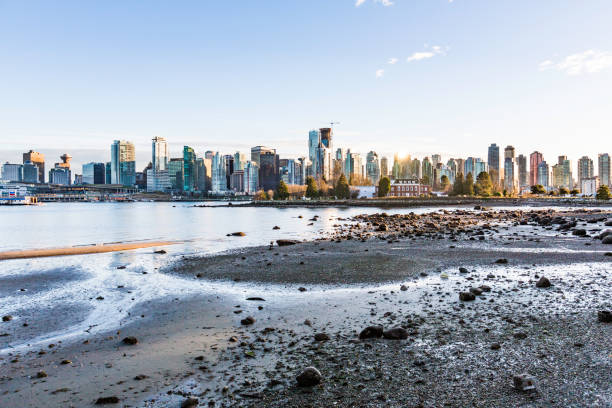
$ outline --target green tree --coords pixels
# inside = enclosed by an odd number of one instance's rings
[[[570,192],[570,193],[572,196],[576,196],[580,194],[580,190],[576,189],[572,189]]]
[[[493,185],[490,177],[487,172],[480,172],[477,177],[475,190],[478,195],[486,197],[490,196],[492,193]]]
[[[308,176],[310,177],[307,177],[307,182],[306,197],[313,199],[318,198],[319,194],[318,188],[316,182],[313,177]]]
[[[531,189],[531,193],[534,194],[544,194],[546,193],[546,189],[542,185],[538,184],[539,185],[532,186]]]
[[[441,179],[440,180],[440,186],[442,191],[446,191],[448,190],[450,186],[450,182],[448,177],[446,175],[442,175]]]
[[[452,194],[455,195],[463,195],[464,179],[463,173],[459,173],[456,177],[453,186]]]
[[[289,193],[288,188],[285,182],[281,180],[277,188],[275,193],[274,198],[278,200],[287,200],[289,197]]]
[[[420,182],[421,184],[426,185],[430,185],[430,179],[428,175],[424,175],[421,179]]]
[[[564,187],[560,187],[559,190],[559,195],[566,195],[570,193],[569,189]]]
[[[378,197],[383,197],[387,196],[390,191],[390,180],[388,177],[384,177],[380,179],[378,189]]]
[[[335,194],[338,198],[343,199],[349,199],[350,197],[350,190],[349,185],[346,178],[344,174],[341,174],[336,184],[335,189]]]
[[[597,193],[596,198],[600,200],[609,200],[612,196],[609,187],[605,185],[601,185],[597,191]]]
[[[463,194],[470,196],[474,196],[474,181],[471,171],[466,177],[463,189]]]

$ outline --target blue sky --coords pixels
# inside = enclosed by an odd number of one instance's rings
[[[139,168],[150,159],[150,139],[157,134],[167,138],[176,157],[184,143],[198,150],[247,151],[251,145],[262,144],[277,148],[282,156],[305,155],[308,130],[336,120],[335,144],[365,153],[371,149],[388,156],[396,151],[419,156],[440,152],[445,157],[485,156],[490,142],[515,145],[518,154],[540,149],[551,164],[559,154],[568,154],[573,161],[585,154],[593,157],[612,148],[612,4],[609,0],[570,1],[566,0],[510,1],[440,0],[178,1],[0,1],[0,160],[19,161],[18,153],[31,148],[47,154],[50,163],[61,150],[73,154],[75,164],[95,160],[108,160],[112,139],[127,139],[136,143]]]

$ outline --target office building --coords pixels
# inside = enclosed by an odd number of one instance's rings
[[[500,182],[500,150],[498,146],[493,142],[488,148],[488,160],[489,172],[491,180],[494,185],[499,186]]]
[[[596,197],[597,191],[601,185],[599,177],[592,177],[588,178],[584,178],[580,180],[580,190],[582,195],[590,197]]]
[[[82,165],[82,184],[105,184],[105,163],[90,162]]]
[[[261,152],[259,166],[259,182],[260,188],[266,191],[271,190],[276,190],[280,181],[279,168],[279,157],[274,151]]]
[[[541,185],[547,189],[548,189],[549,185],[550,171],[549,167],[546,161],[542,160],[538,165],[536,173],[537,177],[537,178],[534,185]]]
[[[105,165],[105,184],[112,184],[112,171],[111,162],[106,162]]]
[[[27,183],[39,183],[39,179],[40,175],[38,166],[30,161],[25,161],[23,165],[23,181]]]
[[[527,157],[521,154],[517,157],[518,167],[518,177],[519,191],[521,191],[525,188],[529,186],[528,174],[527,165]]]
[[[183,177],[184,165],[184,161],[182,157],[180,158],[171,158],[168,164],[168,174],[170,185],[171,190],[177,192],[182,191],[184,186]]]
[[[425,157],[422,162],[421,169],[422,167],[422,177],[420,178],[424,180],[423,184],[426,184],[433,187],[434,181],[433,167],[429,158]]]
[[[225,156],[220,154],[219,152],[215,152],[212,159],[211,164],[211,181],[212,189],[211,189],[214,194],[221,194],[227,192],[227,184],[226,167]]]
[[[600,180],[600,185],[607,185],[608,187],[612,187],[611,173],[610,160],[610,155],[607,153],[603,153],[598,155],[598,176]]]
[[[559,156],[558,161],[556,165],[552,166],[552,181],[553,187],[558,189],[563,188],[572,189],[572,180],[571,163],[566,156]]]
[[[70,168],[66,167],[58,166],[57,162],[55,167],[49,170],[49,184],[64,185],[70,185],[72,177]]]
[[[382,157],[380,161],[381,177],[388,177],[389,175],[389,161],[387,157]]]
[[[543,154],[537,151],[532,152],[530,155],[530,166],[529,183],[532,187],[533,185],[542,184],[538,182],[539,176],[538,170],[540,165],[543,161]]]
[[[235,171],[242,170],[244,170],[244,166],[247,160],[246,161],[246,156],[245,154],[240,152],[236,152],[234,155],[233,163],[233,167]]]
[[[589,179],[594,177],[594,167],[593,162],[588,156],[582,156],[578,161],[578,182],[580,186],[583,179]]]
[[[45,158],[44,154],[30,150],[26,153],[23,153],[23,163],[30,162],[37,166],[38,170],[38,174],[39,174],[37,183],[45,183]]]
[[[516,165],[513,157],[505,157],[504,162],[504,189],[509,192],[513,192],[515,189],[515,178],[516,170],[515,172]]]
[[[125,141],[115,140],[111,146],[111,183],[127,186],[134,186],[136,182],[135,155],[135,150],[134,146],[131,142]]]
[[[168,170],[168,165],[170,158],[169,151],[166,139],[162,137],[157,136],[152,139],[152,168],[154,174],[158,171]]]
[[[244,165],[243,176],[244,177],[243,184],[243,191],[247,194],[251,195],[256,193],[258,190],[258,181],[259,177],[258,172],[258,165],[251,161],[247,161]]]
[[[183,151],[183,191],[192,193],[192,192],[196,191],[197,175],[195,165],[196,167],[196,154],[193,148],[188,146],[184,146]]]
[[[12,181],[19,182],[23,181],[23,164],[13,164],[6,162],[2,167],[2,179],[6,181]]]
[[[377,184],[380,178],[380,166],[378,156],[376,152],[370,150],[366,157],[366,176],[369,180],[371,184]]]

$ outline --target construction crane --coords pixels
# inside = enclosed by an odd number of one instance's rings
[[[333,122],[329,122],[331,126],[332,127],[334,126],[332,125],[339,124],[340,124],[340,122],[336,122],[332,121]]]

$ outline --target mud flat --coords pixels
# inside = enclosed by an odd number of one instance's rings
[[[104,244],[81,246],[57,248],[36,249],[0,252],[0,260],[22,259],[31,258],[60,256],[77,255],[103,253],[139,249],[144,248],[164,246],[176,244],[177,242],[158,241],[156,242],[141,242],[119,243]]]
[[[612,324],[599,320],[598,312],[612,309],[612,248],[596,238],[612,217],[611,212],[485,211],[449,211],[420,216],[375,214],[345,220],[334,233],[319,240],[287,246],[257,247],[215,256],[180,258],[159,272],[185,281],[202,292],[138,305],[129,311],[133,318],[114,331],[87,336],[77,342],[41,346],[0,355],[0,406],[38,407],[43,400],[47,406],[93,406],[99,397],[117,397],[117,406],[148,407],[180,407],[190,398],[199,400],[197,406],[234,407],[292,407],[315,406],[364,407],[515,407],[609,407],[612,403]],[[401,329],[403,339],[359,338],[360,331],[372,325]],[[319,385],[299,387],[295,378],[310,365],[323,375]],[[24,321],[18,316],[0,324],[0,342],[9,339]],[[525,373],[534,378],[536,389],[524,392],[513,387],[513,375]],[[473,293],[474,300],[460,301],[460,292]],[[135,345],[121,341],[130,335],[138,339]],[[551,286],[536,285],[544,276]]]

